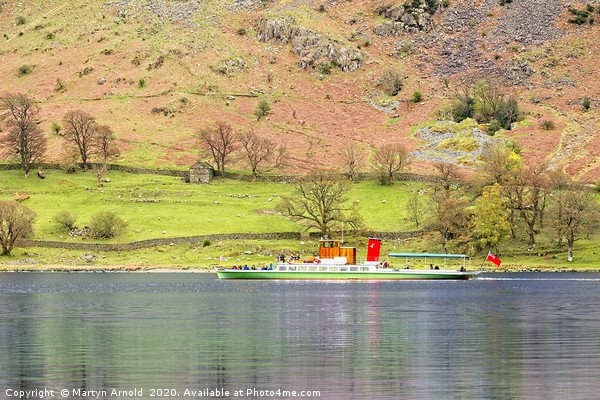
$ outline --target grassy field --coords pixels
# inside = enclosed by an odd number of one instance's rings
[[[0,171],[0,199],[10,199],[16,193],[27,194],[31,197],[23,203],[37,213],[34,239],[59,240],[81,240],[76,238],[65,237],[65,232],[61,232],[53,221],[54,216],[62,210],[69,210],[78,217],[77,226],[86,226],[95,212],[109,210],[127,220],[128,227],[124,233],[109,242],[125,242],[164,237],[178,237],[209,234],[250,232],[254,233],[299,231],[299,226],[273,211],[283,195],[290,195],[294,185],[283,183],[264,183],[217,179],[208,185],[192,185],[184,183],[180,178],[110,172],[109,177],[110,181],[99,188],[91,171],[68,174],[61,171],[52,170],[46,172],[46,179],[41,180],[35,175],[25,179],[20,171]],[[414,226],[407,220],[405,205],[410,191],[421,187],[417,183],[400,182],[390,187],[383,187],[376,182],[367,181],[352,185],[349,195],[350,200],[359,200],[359,208],[368,229],[384,231],[414,230]]]
[[[31,197],[23,203],[34,210],[38,216],[33,239],[94,243],[125,243],[147,239],[228,233],[298,232],[300,227],[273,211],[282,197],[292,193],[294,185],[281,183],[255,183],[233,180],[218,179],[207,185],[192,185],[184,183],[180,178],[110,172],[108,176],[110,181],[100,188],[91,172],[66,173],[50,169],[43,180],[34,175],[24,179],[21,171],[0,171],[0,199],[11,199],[15,193],[26,193]],[[231,241],[216,241],[207,246],[200,245],[183,245],[165,246],[125,252],[105,252],[39,248],[15,248],[12,256],[0,259],[0,270],[30,269],[33,263],[40,268],[103,268],[114,267],[127,270],[153,268],[202,269],[218,264],[229,265],[238,263],[269,264],[282,250],[286,253],[313,254],[318,248],[318,241],[305,239],[300,241],[290,240],[268,241],[245,240]],[[359,208],[367,229],[378,231],[414,231],[415,227],[406,214],[406,202],[410,193],[421,188],[422,184],[411,182],[396,182],[392,187],[384,187],[374,181],[366,181],[351,185],[350,200],[359,200]],[[595,240],[579,241],[575,253],[575,262],[567,264],[565,252],[554,255],[555,247],[551,237],[546,233],[539,236],[538,245],[529,256],[503,257],[503,266],[509,268],[600,269],[600,257]],[[99,240],[70,237],[56,226],[52,218],[62,210],[69,210],[78,216],[77,225],[81,227],[89,223],[91,215],[101,210],[110,210],[127,220],[128,226],[123,234],[110,240]],[[436,235],[430,234],[418,239],[383,241],[382,254],[396,251],[441,252]],[[525,254],[527,248],[521,241],[502,245],[502,250],[508,254]],[[346,236],[348,244],[358,247],[358,257],[364,257],[366,238]],[[472,268],[478,268],[484,254],[473,257]]]

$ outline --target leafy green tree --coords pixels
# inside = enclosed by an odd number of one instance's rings
[[[452,117],[456,122],[460,122],[467,118],[473,118],[474,106],[475,100],[471,94],[468,88],[464,88],[458,91],[455,96],[455,100],[452,106]]]
[[[33,225],[36,215],[32,210],[25,206],[14,201],[8,201],[4,200],[0,202],[0,243],[2,247],[2,251],[1,255],[10,255],[15,243],[18,239],[26,237],[33,232]]]
[[[482,195],[475,201],[474,210],[473,231],[473,235],[476,240],[479,247],[484,248],[489,247],[493,248],[496,253],[499,253],[499,245],[501,241],[509,237],[511,232],[510,227],[508,205],[508,200],[501,195],[501,186],[495,182],[493,185],[484,188]]]

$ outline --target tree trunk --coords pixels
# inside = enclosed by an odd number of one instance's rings
[[[573,254],[572,247],[569,247],[568,250],[568,261],[571,262],[573,261]]]
[[[573,248],[575,239],[574,234],[573,232],[569,232],[568,237],[567,235],[568,253],[568,261],[573,261]]]
[[[511,233],[511,237],[512,239],[516,239],[516,233],[514,217],[515,215],[514,209],[511,209],[509,218],[509,222]]]

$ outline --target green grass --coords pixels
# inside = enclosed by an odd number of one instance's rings
[[[105,210],[113,211],[129,223],[123,234],[110,240],[98,240],[86,239],[86,243],[122,243],[147,239],[177,237],[225,233],[251,232],[255,233],[299,231],[301,227],[272,211],[281,197],[291,194],[294,186],[290,184],[249,182],[218,179],[207,185],[193,185],[184,183],[180,178],[162,176],[129,174],[111,171],[107,176],[112,180],[99,189],[92,171],[69,174],[56,170],[47,170],[43,181],[34,174],[24,179],[21,171],[0,171],[0,199],[10,199],[14,193],[28,193],[31,197],[23,202],[37,213],[34,239],[59,240],[79,242],[82,238],[72,238],[59,230],[52,219],[60,210],[69,210],[78,216],[77,226],[81,227],[89,223],[93,213]],[[213,241],[209,246],[191,245],[164,246],[125,252],[104,252],[40,248],[14,249],[12,257],[0,257],[0,269],[19,269],[19,265],[34,262],[42,269],[55,265],[79,268],[101,268],[118,265],[120,269],[135,269],[151,267],[176,268],[209,268],[215,264],[232,265],[236,263],[269,264],[282,249],[286,253],[312,254],[319,248],[316,240],[284,240],[272,241],[239,240],[235,241]],[[410,192],[422,188],[423,184],[412,182],[397,182],[387,188],[372,180],[352,184],[348,197],[352,200],[359,200],[359,208],[367,229],[378,231],[399,231],[416,229],[406,213],[406,205]],[[600,257],[596,239],[577,241],[572,264],[566,261],[566,249],[557,255],[547,254],[556,247],[547,228],[538,238],[536,249],[526,256],[501,256],[504,268],[600,269]],[[434,233],[417,239],[389,240],[383,242],[382,255],[394,251],[417,252],[442,252]],[[501,245],[504,254],[524,253],[527,247],[521,240]],[[349,236],[347,231],[345,238],[348,244],[357,247],[359,258],[364,256],[366,238]],[[485,250],[473,258],[472,267],[477,269],[484,256]],[[92,262],[87,262],[83,257],[90,254],[95,256]],[[451,245],[448,252],[461,252]]]
[[[82,227],[89,224],[92,215],[99,211],[112,211],[126,220],[129,225],[122,235],[108,242],[121,242],[166,237],[179,237],[210,234],[249,232],[257,233],[299,231],[299,226],[272,211],[282,196],[289,195],[293,189],[293,184],[248,182],[232,180],[217,179],[208,185],[192,185],[184,183],[180,178],[151,175],[139,175],[116,172],[109,172],[108,177],[111,181],[98,188],[93,172],[81,172],[70,174],[55,170],[45,171],[46,179],[41,180],[33,174],[25,179],[20,171],[0,171],[0,199],[11,199],[13,193],[27,193],[31,197],[23,203],[36,212],[35,239],[62,240],[65,233],[58,230],[52,218],[60,211],[69,210],[77,216],[77,226]],[[413,183],[399,182],[390,187],[383,187],[376,182],[366,181],[351,186],[350,200],[359,200],[360,210],[368,229],[388,231],[409,230],[413,227],[405,221],[405,206],[409,192],[419,186]],[[64,240],[76,241],[82,239],[65,237]]]

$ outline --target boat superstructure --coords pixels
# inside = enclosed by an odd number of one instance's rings
[[[396,258],[404,258],[405,262],[403,267],[390,267],[388,261],[381,262],[379,258],[380,252],[381,239],[375,238],[369,238],[366,261],[357,265],[357,248],[343,246],[343,242],[335,240],[320,240],[319,257],[308,257],[301,261],[296,257],[285,258],[280,256],[276,265],[259,269],[217,268],[216,272],[220,279],[282,279],[305,280],[419,280],[425,279],[446,280],[460,280],[469,279],[477,275],[480,271],[467,271],[465,266],[469,256],[456,254],[398,253],[390,253],[387,257]],[[452,268],[461,264],[459,269]],[[441,270],[438,264],[442,264]]]

